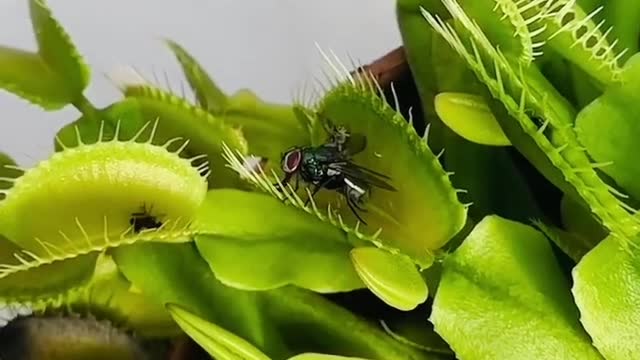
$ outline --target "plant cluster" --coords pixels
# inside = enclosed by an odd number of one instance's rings
[[[197,61],[180,45],[167,39],[194,97],[165,89],[130,69],[113,76],[124,97],[106,108],[97,108],[84,96],[91,70],[43,0],[28,0],[38,51],[0,47],[0,87],[50,112],[73,105],[82,115],[57,133],[54,155],[29,169],[21,168],[4,154],[0,161],[0,304],[21,314],[0,331],[0,358],[53,359],[54,352],[63,358],[120,359],[167,358],[161,345],[186,335],[212,358],[313,360],[348,359],[640,359],[639,233],[640,168],[634,160],[640,77],[640,2],[584,0],[398,0],[396,12],[405,54],[419,99],[409,110],[393,84],[380,84],[379,77],[322,51],[330,71],[313,96],[301,96],[288,104],[268,103],[245,89],[230,96],[220,89]],[[283,153],[295,147],[322,147],[332,140],[331,125],[350,136],[363,135],[367,145],[353,156],[353,163],[387,177],[396,191],[370,190],[360,219],[343,193],[283,181]],[[34,313],[24,317],[24,306]]]

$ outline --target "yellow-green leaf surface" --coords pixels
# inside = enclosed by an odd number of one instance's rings
[[[13,271],[14,267],[19,267],[23,264],[14,255],[28,259],[27,255],[16,245],[0,235],[0,283],[0,304],[21,303],[41,303],[56,302],[61,296],[71,290],[76,289],[88,283],[93,275],[98,255],[93,253],[66,260],[55,261],[22,271]]]
[[[274,164],[280,164],[282,153],[291,147],[308,145],[311,141],[307,130],[297,118],[292,106],[266,102],[255,95],[252,91],[245,89],[237,92],[228,99],[228,105],[219,116],[229,125],[240,128],[247,140],[250,153],[267,159]]]
[[[136,136],[141,128],[147,124],[149,128],[150,123],[145,123],[143,116],[135,99],[124,99],[97,111],[99,117],[101,121],[97,121],[84,115],[72,122],[63,126],[56,135],[54,146],[56,151],[61,151],[66,148],[78,146],[84,144],[92,144],[100,141],[113,140],[118,130],[118,139],[122,141],[129,140]],[[154,143],[160,143],[160,139],[155,138]],[[173,147],[180,147],[179,143]]]
[[[526,358],[545,359],[602,359],[591,343],[587,334],[580,325],[578,311],[572,300],[568,282],[562,273],[546,238],[529,226],[491,215],[479,223],[456,251],[445,259],[443,275],[436,294],[430,319],[434,323],[436,332],[447,341],[459,359],[501,359],[505,360]]]
[[[586,147],[589,154],[597,161],[603,163],[611,162],[608,166],[604,166],[601,170],[613,178],[625,191],[636,199],[640,199],[640,166],[635,155],[637,146],[637,141],[640,136],[640,122],[636,121],[640,112],[640,54],[636,54],[627,62],[622,75],[624,80],[623,84],[615,84],[608,87],[603,95],[596,99],[579,113],[575,123],[580,142]]]
[[[428,24],[440,34],[463,59],[485,85],[493,98],[489,103],[501,126],[516,148],[524,154],[530,162],[554,184],[567,193],[583,200],[609,230],[618,234],[623,242],[629,243],[640,227],[636,219],[629,213],[627,205],[621,202],[617,195],[599,176],[596,170],[600,165],[592,163],[579,142],[576,134],[571,127],[575,112],[570,103],[560,95],[535,66],[524,67],[505,56],[497,47],[488,40],[483,30],[465,12],[456,0],[442,0],[461,28],[460,34],[450,25],[423,9],[424,16]]]
[[[349,357],[334,355],[327,354],[309,353],[297,355],[288,359],[289,360],[370,360],[365,358],[355,357]]]
[[[351,257],[356,270],[369,289],[385,302],[398,309],[406,311],[412,310],[427,299],[428,289],[414,263],[406,255],[389,253],[385,250],[373,247],[360,247],[351,250]]]
[[[592,338],[594,344],[608,360],[636,359],[640,351],[640,345],[636,336],[640,331],[640,259],[636,248],[633,252],[621,248],[615,238],[608,237],[584,257],[573,271],[574,285],[572,291],[577,305],[580,311],[582,323]]]
[[[206,194],[206,182],[200,173],[205,169],[195,167],[187,160],[161,146],[132,141],[110,141],[70,148],[56,153],[36,166],[14,181],[14,185],[0,204],[0,233],[31,254],[27,258],[29,266],[68,258],[143,239],[158,241],[188,241],[188,225]],[[131,223],[135,213],[153,217],[163,225],[145,232],[136,231]]]
[[[349,253],[353,246],[348,241],[345,233],[309,214],[299,211],[267,195],[230,189],[210,190],[199,212],[194,225],[201,235],[195,236],[198,249],[220,281],[226,285],[248,290],[264,290],[291,284],[319,292],[349,291],[365,287],[350,262]]]
[[[459,93],[439,93],[435,99],[435,105],[438,115],[445,123],[450,128],[459,135],[468,140],[479,144],[495,146],[507,146],[511,144],[494,116],[482,97],[475,95]]]
[[[212,113],[221,113],[227,106],[227,95],[215,84],[206,71],[187,50],[174,41],[168,40],[166,42],[180,64],[187,81],[194,92],[198,103],[201,107]]]
[[[13,180],[21,175],[22,171],[16,169],[17,165],[13,159],[4,153],[0,152],[0,190],[5,190],[9,189],[13,184]],[[0,200],[4,199],[5,195],[2,191],[0,191]]]
[[[90,74],[89,69],[65,30],[52,15],[44,0],[29,0],[29,5],[32,25],[36,40],[38,44],[38,53],[47,65],[64,80],[58,86],[67,88],[76,96],[80,96],[88,84],[90,79]]]
[[[51,70],[39,54],[16,49],[0,46],[0,88],[4,89],[32,103],[40,106],[47,110],[57,110],[69,104],[73,99],[74,94],[62,85],[64,82],[62,77],[57,73]]]
[[[90,76],[89,69],[75,47],[70,38],[63,28],[52,15],[44,0],[29,0],[29,7],[33,29],[38,49],[37,53],[5,47],[0,47],[0,87],[13,93],[47,110],[56,110],[81,99],[84,90],[88,84]]]
[[[346,81],[336,86],[322,98],[317,107],[320,120],[327,120],[336,125],[345,127],[350,133],[365,135],[367,143],[365,150],[352,157],[354,163],[390,177],[389,183],[398,191],[389,191],[374,187],[366,205],[368,211],[362,215],[367,224],[366,228],[375,231],[381,228],[380,242],[387,246],[397,248],[423,265],[430,266],[431,253],[448,242],[464,225],[466,218],[466,209],[458,200],[456,192],[452,186],[447,174],[427,145],[406,120],[379,95],[372,79],[365,77],[351,80],[348,76]],[[332,207],[340,209],[340,213],[347,221],[355,223],[354,217],[344,201],[335,194],[325,193],[318,202],[320,207],[332,200]],[[320,133],[315,136],[326,142],[326,133]]]
[[[142,123],[136,126],[128,125],[124,127],[132,129],[134,133],[148,122],[157,122],[158,124],[155,130],[156,142],[163,142],[178,137],[189,141],[188,146],[185,151],[192,155],[205,154],[213,171],[209,178],[209,187],[238,187],[240,182],[237,175],[226,167],[222,155],[223,143],[235,150],[239,151],[245,155],[248,151],[248,144],[240,128],[229,126],[219,117],[212,115],[202,108],[192,104],[187,101],[161,89],[145,85],[125,87],[124,92],[127,99],[134,99],[141,115],[132,118],[141,118]]]
[[[268,322],[261,309],[260,297],[262,292],[243,291],[224,286],[214,275],[193,244],[137,243],[129,246],[113,249],[114,259],[122,272],[141,292],[161,305],[173,304],[181,306],[197,316],[239,336],[250,342],[256,347],[270,356],[281,358],[289,356],[273,323]]]
[[[168,303],[167,308],[180,327],[211,356],[217,359],[234,360],[271,360],[271,359],[244,339],[213,323],[207,321],[188,311],[180,306]]]
[[[110,256],[103,254],[98,259],[97,265],[90,282],[80,290],[68,296],[66,303],[60,304],[58,308],[67,308],[81,314],[91,314],[98,317],[107,319],[112,323],[121,328],[130,330],[145,338],[164,338],[180,334],[180,329],[162,304],[158,304],[154,299],[137,289],[126,279]]]
[[[566,230],[576,234],[581,237],[588,239],[590,243],[594,246],[608,235],[608,233],[583,203],[577,201],[566,195],[561,198],[560,209],[562,224]]]
[[[265,158],[274,163],[280,163],[282,150],[295,146],[307,145],[310,141],[308,131],[296,117],[292,106],[266,102],[261,99],[249,89],[243,89],[228,97],[214,82],[204,68],[185,49],[175,42],[168,40],[168,45],[176,57],[190,86],[195,94],[198,105],[217,117],[221,118],[227,125],[240,128],[248,143],[248,149],[251,154]]]

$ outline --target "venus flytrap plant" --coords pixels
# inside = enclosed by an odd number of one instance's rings
[[[425,17],[434,29],[438,31],[463,58],[499,103],[494,108],[498,111],[506,111],[516,122],[505,117],[501,124],[508,136],[535,163],[537,159],[542,162],[535,165],[559,186],[570,194],[575,194],[584,200],[607,228],[620,237],[623,245],[633,245],[632,239],[638,231],[638,222],[628,210],[632,210],[626,204],[616,197],[617,192],[601,180],[595,170],[599,165],[590,162],[571,127],[574,112],[563,99],[554,95],[554,89],[550,87],[533,67],[515,69],[508,59],[492,45],[480,28],[471,21],[459,5],[454,0],[445,0],[444,3],[455,17],[466,29],[463,38],[449,25],[434,17],[425,10]],[[528,114],[530,112],[543,119],[541,124],[536,124]],[[485,66],[487,60],[492,63],[491,67]],[[470,50],[462,39],[469,42]],[[545,158],[539,158],[540,151]],[[518,142],[513,137],[518,135]],[[522,132],[517,135],[513,131]]]
[[[0,47],[0,88],[7,90],[34,104],[46,110],[57,110],[67,105],[71,104],[88,116],[93,117],[95,109],[82,94],[90,81],[90,71],[84,60],[63,28],[52,15],[44,0],[30,0],[28,4],[38,50],[34,53],[29,51],[4,47]]]
[[[277,149],[284,149],[309,143],[309,135],[307,127],[297,117],[292,106],[265,102],[248,89],[241,90],[228,97],[215,83],[200,64],[182,47],[173,41],[167,41],[168,45],[173,52],[180,64],[186,79],[195,94],[197,105],[205,109],[214,116],[222,119],[228,125],[241,128],[243,133],[247,140],[251,154],[265,158],[277,164],[280,160],[281,152]],[[300,106],[299,102],[294,106]]]
[[[225,170],[221,155],[222,150],[221,146],[223,142],[244,153],[248,152],[246,139],[239,128],[227,125],[221,119],[210,114],[203,109],[172,93],[149,85],[132,85],[120,84],[126,99],[133,99],[138,112],[137,117],[128,118],[134,123],[128,124],[127,128],[135,133],[148,121],[158,121],[157,136],[157,141],[163,142],[179,136],[189,140],[188,146],[185,151],[195,154],[206,154],[212,166],[220,171],[214,175],[212,172],[209,181],[209,187],[230,187],[237,186],[238,180],[232,173]],[[142,123],[134,122],[135,118],[140,119]]]
[[[246,167],[242,156],[228,149],[224,151],[231,167],[261,190],[346,232],[356,248],[351,252],[354,265],[361,278],[374,293],[397,308],[409,310],[426,298],[427,290],[419,280],[415,268],[399,254],[404,254],[421,268],[427,268],[433,263],[436,252],[449,240],[461,230],[466,216],[466,207],[458,202],[456,192],[451,186],[448,177],[438,162],[437,158],[398,112],[386,103],[373,79],[367,75],[353,78],[337,68],[345,69],[343,64],[329,62],[336,71],[335,76],[347,76],[347,81],[333,87],[315,106],[318,123],[327,119],[335,125],[346,127],[351,132],[366,135],[369,148],[355,158],[358,163],[384,173],[394,179],[401,192],[388,195],[380,191],[368,203],[368,213],[369,225],[362,224],[353,217],[340,198],[330,193],[320,193],[307,205],[290,184],[284,185],[279,181],[280,175],[272,169],[269,176],[260,168],[254,169]],[[312,135],[312,142],[323,143],[327,134],[322,130],[316,130]],[[368,243],[382,249],[360,251],[359,247]],[[421,214],[421,221],[416,223],[408,221],[413,214]],[[414,189],[412,201],[405,197],[404,189]],[[415,202],[416,192],[422,193],[423,201]],[[402,151],[395,151],[392,158],[387,149],[407,149]],[[426,234],[423,229],[425,220],[429,224]],[[394,269],[398,274],[385,278],[395,273],[382,269]],[[405,280],[400,276],[403,272],[407,274]],[[405,166],[392,166],[396,162]],[[308,188],[306,197],[312,196]],[[401,290],[402,296],[393,293]],[[272,184],[278,184],[281,191]]]
[[[482,359],[486,358],[517,359],[525,357],[552,359],[559,355],[564,359],[603,359],[591,343],[590,338],[580,325],[578,312],[570,298],[569,285],[563,276],[547,241],[542,234],[525,225],[490,215],[478,224],[460,247],[445,259],[443,276],[436,295],[430,320],[434,323],[436,331],[450,344],[457,357],[463,359]]]
[[[167,147],[150,144],[153,137],[140,142],[137,136],[127,141],[118,141],[117,130],[114,139],[104,142],[99,134],[97,143],[86,145],[78,138],[79,146],[64,149],[17,178],[3,178],[14,185],[3,193],[7,194],[0,206],[2,216],[0,232],[5,235],[0,253],[0,303],[7,304],[17,303],[29,306],[37,312],[72,308],[76,310],[89,308],[89,313],[100,313],[110,319],[149,336],[175,334],[163,308],[146,307],[147,311],[141,312],[131,305],[146,305],[144,296],[130,292],[126,282],[117,278],[117,269],[108,266],[108,259],[104,259],[104,251],[140,241],[188,242],[195,231],[189,223],[206,192],[207,163],[193,166],[190,160],[177,156],[181,149],[170,151]],[[130,220],[146,204],[152,207],[148,216],[157,216],[163,221],[159,228],[152,229],[138,229]],[[104,206],[97,208],[93,206],[97,200]]]
[[[430,266],[431,256],[461,230],[466,220],[466,206],[460,203],[456,194],[461,190],[454,189],[449,178],[452,174],[445,171],[427,145],[426,139],[418,135],[398,110],[399,106],[397,95],[390,106],[375,79],[367,73],[352,77],[338,59],[333,62],[326,58],[334,72],[335,79],[332,88],[316,103],[315,110],[320,121],[327,120],[336,125],[343,126],[353,133],[361,133],[368,138],[367,149],[353,157],[357,163],[387,175],[399,192],[378,191],[370,200],[369,228],[377,227],[382,229],[380,242],[387,247],[398,249],[423,266]],[[319,198],[319,201],[336,202],[335,197]],[[408,220],[420,213],[421,222]],[[345,210],[341,214],[350,215]],[[349,215],[352,222],[356,219]]]

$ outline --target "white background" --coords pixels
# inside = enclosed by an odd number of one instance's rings
[[[229,94],[243,88],[250,88],[265,100],[289,103],[297,91],[319,74],[323,61],[315,46],[316,41],[323,49],[333,49],[342,60],[350,56],[362,63],[370,62],[400,44],[400,37],[395,18],[395,0],[81,0],[48,0],[54,16],[60,21],[92,68],[92,80],[86,95],[96,106],[104,107],[121,96],[105,75],[119,65],[133,65],[149,78],[154,70],[161,77],[166,71],[176,91],[182,78],[175,59],[160,39],[170,38],[183,46],[203,65],[218,84]],[[53,152],[53,137],[58,129],[80,116],[74,108],[68,108],[58,112],[47,113],[4,91],[0,91],[0,150],[9,153],[21,165],[30,167]],[[35,50],[35,44],[26,0],[0,0],[0,45]]]

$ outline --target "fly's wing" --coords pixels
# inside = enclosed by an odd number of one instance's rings
[[[380,188],[390,191],[398,191],[386,181],[391,179],[387,176],[351,162],[341,162],[339,163],[334,163],[329,165],[329,168],[340,172],[346,176],[357,181],[361,181]]]

